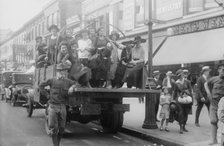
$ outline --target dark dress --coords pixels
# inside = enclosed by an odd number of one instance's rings
[[[128,52],[127,48],[124,48],[122,51],[121,55],[121,59],[118,64],[115,76],[114,82],[115,86],[119,87],[118,88],[122,87],[123,83],[122,80],[124,76],[127,66],[128,65],[124,65],[122,62],[126,63],[128,64],[132,59],[131,50],[129,51]]]
[[[55,39],[53,39],[49,38],[48,42],[48,46],[47,44],[48,48],[47,55],[49,59],[49,61],[52,65],[54,62],[55,60],[56,62],[56,57],[58,48],[58,44],[59,45],[62,40],[63,42],[63,38],[60,36],[59,36]]]
[[[44,51],[44,47],[47,45],[43,43],[39,45],[36,47],[36,49],[38,52],[38,57],[36,62],[37,64],[37,68],[40,68],[44,66],[45,62],[45,60],[44,60],[46,56],[47,53],[45,49]]]
[[[92,77],[91,84],[93,87],[97,86],[96,87],[100,86],[100,81],[104,81],[107,80],[107,76],[110,68],[110,62],[111,64],[110,57],[111,53],[109,49],[107,47],[108,39],[107,41],[106,36],[104,39],[100,39],[97,37],[95,42],[94,43],[94,47],[96,50],[97,55],[98,53],[98,57],[93,60],[92,59],[93,63],[88,63],[90,64],[89,66],[92,70]]]
[[[176,101],[176,104],[178,108],[178,115],[176,120],[180,123],[178,124],[185,126],[188,118],[188,114],[191,112],[191,108],[193,103],[187,104],[182,104],[178,102],[178,97],[184,94],[184,93],[192,97],[193,97],[192,94],[192,89],[190,81],[189,81],[185,79],[184,80],[183,84],[181,83],[177,80],[174,87],[173,99]]]

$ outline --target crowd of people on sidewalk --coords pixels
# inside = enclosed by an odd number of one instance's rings
[[[190,81],[188,77],[189,77],[189,71],[185,69],[178,69],[175,75],[170,71],[167,72],[165,77],[161,77],[162,74],[157,70],[153,72],[154,80],[155,85],[156,83],[155,89],[159,89],[162,91],[159,98],[157,98],[156,105],[156,115],[158,114],[162,120],[160,122],[161,124],[159,129],[162,131],[164,130],[169,132],[168,125],[169,122],[173,122],[175,120],[179,122],[180,128],[180,134],[183,134],[183,132],[188,132],[186,126],[189,114],[192,114],[192,106],[194,101],[198,102],[195,104],[197,107],[195,115],[195,126],[200,128],[199,117],[202,109],[204,105],[207,107],[210,119],[212,129],[211,134],[212,140],[210,145],[217,144],[217,137],[218,121],[220,121],[221,125],[222,138],[221,145],[224,146],[224,62],[220,60],[220,62],[217,66],[218,76],[211,76],[212,69],[208,66],[203,66],[201,69],[200,75],[196,80],[195,84]],[[161,106],[161,110],[159,110],[159,106]],[[165,128],[163,127],[165,122]]]

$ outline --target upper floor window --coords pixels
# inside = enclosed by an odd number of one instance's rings
[[[205,0],[205,8],[208,9],[216,7],[218,7],[218,4],[213,0]]]
[[[58,17],[57,19],[58,15],[56,11],[53,15],[53,24],[57,25],[57,23]]]
[[[189,0],[188,7],[188,12],[191,13],[202,11],[204,10],[204,0]]]
[[[135,0],[135,26],[138,26],[143,24],[145,19],[145,0]]]

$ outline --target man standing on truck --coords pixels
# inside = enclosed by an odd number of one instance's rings
[[[62,64],[58,64],[56,68],[57,72],[57,73],[55,78],[48,79],[47,81],[43,81],[39,86],[40,91],[47,97],[49,98],[48,117],[48,121],[50,133],[51,137],[52,135],[53,146],[59,146],[60,140],[65,128],[66,122],[66,116],[67,114],[66,110],[66,106],[68,103],[68,93],[72,93],[76,82],[73,81],[69,79],[67,79],[68,71],[67,73],[68,68],[65,68]],[[45,89],[46,86],[50,86],[50,93],[48,93]]]

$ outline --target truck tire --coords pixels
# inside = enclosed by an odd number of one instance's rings
[[[113,133],[113,134],[118,132],[122,126],[123,124],[123,112],[119,112],[115,111],[111,114],[104,114],[101,120],[101,124],[105,132],[112,133]]]
[[[26,107],[27,112],[27,116],[30,117],[32,116],[34,108],[33,103],[31,99],[28,99],[27,108]]]

